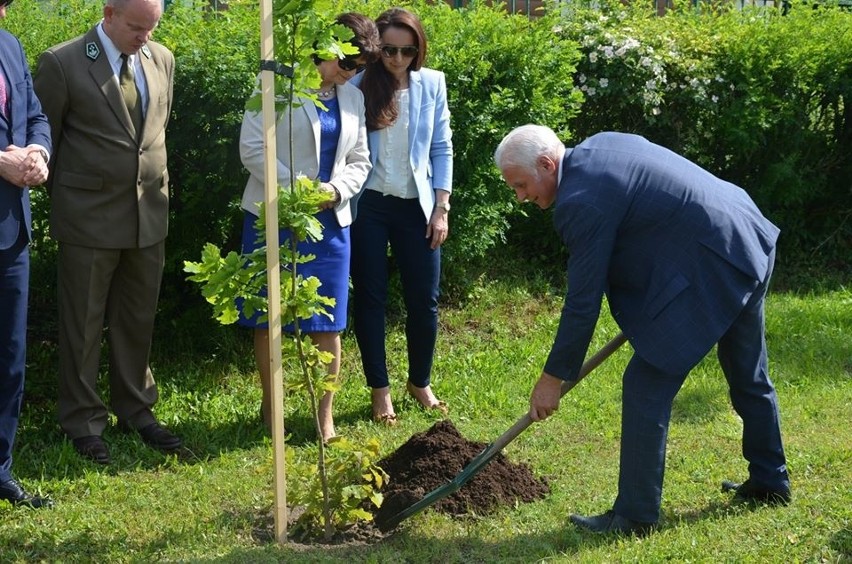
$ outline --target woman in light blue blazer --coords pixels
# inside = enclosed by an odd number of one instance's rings
[[[382,43],[381,59],[352,80],[364,92],[370,156],[373,167],[357,203],[357,216],[352,228],[353,325],[360,350],[367,383],[372,390],[372,412],[374,420],[389,425],[397,423],[391,399],[385,349],[385,321],[388,281],[388,245],[399,269],[407,313],[406,332],[409,367],[406,390],[425,408],[447,412],[446,404],[436,398],[429,384],[437,332],[437,306],[440,272],[440,248],[447,236],[452,178],[452,141],[444,73],[422,67],[427,47],[425,34],[417,16],[402,8],[391,8],[376,19]]]

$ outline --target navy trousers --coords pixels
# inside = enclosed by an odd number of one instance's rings
[[[352,250],[351,259],[351,273],[353,285],[353,325],[362,358],[363,367],[368,384],[372,389],[389,386],[385,344],[385,325],[389,275],[388,244],[399,268],[406,311],[405,326],[409,367],[408,380],[417,387],[429,386],[437,333],[438,321],[437,309],[440,273],[440,248],[433,250],[426,236],[426,221],[417,199],[403,199],[384,195],[372,190],[365,190],[358,202],[358,214],[351,231]]]
[[[757,286],[739,315],[717,344],[718,359],[728,383],[733,407],[743,421],[742,452],[749,465],[749,477],[756,486],[772,489],[789,488],[789,482],[781,436],[778,400],[773,384],[769,378],[765,334],[764,303],[772,266],[765,280]],[[659,518],[664,471],[667,435],[674,398],[688,374],[666,374],[634,354],[623,376],[621,453],[618,495],[613,508],[617,514],[639,522],[656,522]]]
[[[12,453],[18,425],[23,395],[25,374],[27,312],[29,273],[29,252],[27,238],[22,227],[16,243],[7,249],[0,250],[0,483],[11,479]]]

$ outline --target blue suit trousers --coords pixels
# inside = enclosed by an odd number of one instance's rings
[[[12,453],[18,425],[23,396],[25,375],[26,339],[29,269],[29,253],[27,236],[22,225],[17,241],[10,248],[0,250],[0,483],[11,478]]]
[[[351,274],[353,281],[353,325],[360,351],[368,387],[383,388],[389,385],[385,343],[385,330],[389,272],[388,245],[399,269],[407,314],[405,326],[409,367],[408,380],[417,387],[429,386],[438,326],[438,301],[440,270],[440,249],[431,249],[423,213],[417,199],[405,199],[384,195],[372,190],[365,190],[358,202],[358,216],[352,226]]]
[[[774,252],[769,257],[770,267],[764,281],[758,284],[739,315],[717,344],[718,359],[729,386],[733,406],[743,423],[742,452],[749,465],[749,477],[756,486],[771,489],[790,488],[781,436],[778,401],[774,386],[769,378],[765,334],[764,302],[774,259]],[[639,522],[657,522],[659,518],[666,452],[666,442],[673,401],[689,373],[667,374],[634,354],[623,376],[621,453],[618,495],[614,505],[615,513]]]

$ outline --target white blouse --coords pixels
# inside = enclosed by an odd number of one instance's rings
[[[379,130],[379,148],[370,148],[377,151],[375,165],[369,178],[364,188],[377,191],[387,196],[393,196],[406,199],[413,199],[419,197],[409,161],[409,89],[400,89],[395,93],[396,103],[399,110],[398,119],[390,126]]]

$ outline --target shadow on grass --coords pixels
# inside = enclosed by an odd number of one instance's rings
[[[284,547],[275,545],[272,516],[268,513],[263,514],[246,512],[240,515],[230,513],[220,516],[226,522],[249,520],[253,523],[253,538],[259,545],[255,548],[238,548],[223,556],[195,560],[205,562],[349,562],[356,561],[389,562],[497,562],[528,562],[541,561],[556,556],[569,558],[597,548],[622,542],[625,538],[615,535],[602,535],[581,531],[569,524],[534,534],[511,535],[498,542],[482,540],[468,534],[461,534],[454,538],[432,538],[414,527],[404,526],[377,542],[358,541],[336,544],[302,544],[291,542]],[[721,518],[727,515],[727,505],[718,505],[696,513],[691,518],[695,520],[702,518]],[[630,542],[643,542],[638,538],[630,538]]]
[[[844,527],[832,535],[830,541],[830,546],[841,554],[845,558],[852,558],[852,528]]]
[[[489,562],[498,561],[531,562],[556,556],[569,557],[625,541],[623,537],[613,535],[605,536],[584,532],[567,523],[560,527],[529,534],[512,534],[499,541],[486,541],[464,533],[452,538],[430,538],[427,532],[405,524],[384,539],[377,535],[370,541],[359,540],[338,544],[303,544],[292,542],[281,548],[275,542],[273,517],[270,509],[230,508],[219,513],[217,530],[232,530],[236,535],[247,528],[254,546],[236,548],[223,555],[182,559],[186,562],[354,562]],[[159,536],[144,545],[122,536],[107,537],[87,531],[60,537],[51,529],[39,530],[25,539],[12,530],[0,533],[0,541],[6,556],[19,561],[36,560],[59,561],[98,561],[115,554],[160,555],[170,547],[181,546],[198,548],[197,530],[192,525],[175,530],[163,530]],[[714,502],[706,507],[663,520],[662,529],[703,520],[720,520],[753,509],[755,505]],[[852,537],[846,527],[834,535],[831,547],[847,555]],[[627,542],[643,542],[638,537]]]
[[[692,383],[688,377],[687,382],[677,395],[673,403],[671,419],[673,423],[692,424],[698,424],[711,420],[728,409],[726,402],[728,397],[726,393],[711,385],[695,378]],[[718,376],[724,381],[722,375]]]
[[[173,462],[189,465],[208,463],[225,452],[255,448],[269,442],[270,432],[262,425],[259,415],[238,418],[234,420],[222,420],[211,423],[189,417],[168,428],[183,439],[184,447],[175,453],[164,453],[148,447],[135,432],[126,432],[110,424],[102,435],[109,448],[112,464],[104,466],[87,460],[77,454],[71,442],[56,422],[53,403],[37,397],[35,402],[25,404],[16,444],[14,472],[16,476],[27,481],[78,479],[94,469],[111,476],[142,469],[155,470]],[[314,424],[309,414],[301,410],[286,417],[285,424],[287,447],[300,448],[317,442]],[[366,416],[360,409],[336,412],[334,421],[341,426],[354,425]]]

